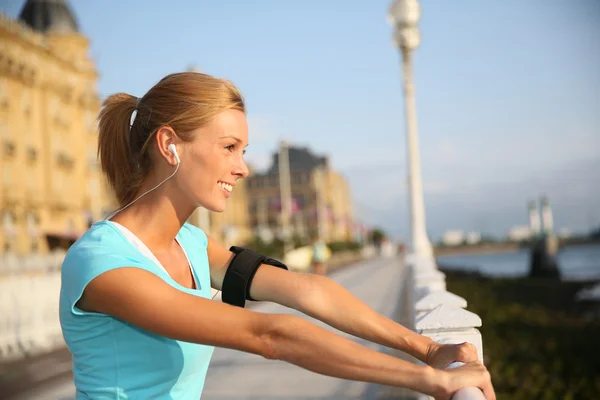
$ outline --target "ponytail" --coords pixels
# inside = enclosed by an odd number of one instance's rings
[[[98,156],[100,160],[100,165],[116,195],[119,204],[127,203],[131,200],[142,183],[140,177],[136,161],[130,145],[130,119],[136,107],[137,97],[124,93],[118,93],[108,97],[103,103],[99,116]]]

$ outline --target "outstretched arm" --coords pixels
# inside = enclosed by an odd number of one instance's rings
[[[439,368],[444,367],[454,361],[468,362],[477,360],[477,352],[474,346],[466,343],[459,345],[440,345],[428,338],[412,331],[376,312],[340,285],[326,277],[310,274],[300,274],[282,270],[268,265],[263,265],[258,269],[249,291],[254,299],[274,302],[297,310],[322,321],[335,328],[366,340],[403,351],[428,364]],[[233,254],[209,237],[208,253],[211,266],[211,277],[214,287],[221,289],[222,281]]]
[[[374,382],[410,388],[433,396],[437,399],[448,399],[457,390],[466,386],[476,386],[482,388],[487,399],[495,399],[488,372],[480,362],[472,361],[463,367],[448,371],[440,371],[427,366],[416,365],[367,348],[297,317],[276,315],[276,321],[265,337],[272,350],[271,356],[322,374],[348,379]],[[268,265],[262,265],[257,271],[250,288],[250,294],[254,299],[272,301],[304,312],[344,331],[377,343],[400,349],[416,356],[434,366],[440,362],[442,366],[462,358],[453,356],[454,352],[442,351],[448,348],[437,346],[434,342],[407,329],[375,312],[339,285],[329,279],[314,275],[293,273]],[[211,271],[211,280],[214,288],[221,289],[224,275],[234,254],[209,237],[208,254]]]
[[[405,352],[426,363],[428,354],[436,347],[436,343],[432,340],[408,329],[375,311],[343,287],[327,277],[317,275],[292,273],[263,265],[257,272],[251,287],[251,294],[253,298],[275,302],[297,310],[322,321],[335,328],[363,339]]]
[[[264,265],[257,272],[251,287],[251,295],[256,299],[273,301],[297,310],[322,321],[335,328],[358,337],[392,348],[400,350],[431,366],[442,368],[455,361],[467,362],[476,361],[478,357],[476,347],[469,343],[453,345],[440,345],[429,338],[409,330],[398,323],[376,312],[346,289],[327,277],[316,275],[291,273]]]

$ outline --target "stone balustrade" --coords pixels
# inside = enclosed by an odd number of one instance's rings
[[[466,342],[472,343],[477,349],[479,359],[483,362],[483,354],[482,337],[477,328],[481,326],[482,322],[479,316],[466,310],[467,303],[465,299],[454,294],[446,291],[445,275],[429,260],[424,260],[417,257],[407,256],[406,261],[403,297],[405,322],[412,330],[429,337],[438,343],[447,344],[456,344]],[[453,396],[453,400],[486,400],[480,388],[463,388]],[[415,395],[419,400],[430,399],[429,395]],[[457,367],[461,363],[456,363],[447,368]]]
[[[58,308],[60,285],[60,269],[65,253],[60,251],[48,255],[36,254],[20,257],[10,253],[0,256],[0,362],[10,361],[42,353],[65,346],[59,322]]]

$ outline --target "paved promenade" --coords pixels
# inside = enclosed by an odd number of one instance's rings
[[[267,360],[257,356],[226,349],[216,349],[209,370],[202,400],[335,400],[356,399],[371,400],[396,399],[400,392],[387,387],[359,382],[354,382],[322,376],[283,362]],[[367,261],[334,272],[331,277],[379,312],[397,320],[401,293],[402,265],[399,260],[382,258]],[[70,376],[63,376],[10,400],[41,399],[73,400],[74,389]],[[257,303],[252,306],[253,310],[268,313],[293,313],[308,319],[312,319],[280,306],[268,303]],[[377,345],[369,344],[370,347],[382,351],[388,350]],[[364,341],[352,337],[350,338],[365,345]],[[318,324],[328,329],[333,329],[319,322]]]

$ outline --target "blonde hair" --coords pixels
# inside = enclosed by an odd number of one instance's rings
[[[99,124],[98,155],[102,169],[115,193],[120,206],[129,203],[133,198],[152,168],[152,162],[148,147],[157,131],[164,126],[170,126],[181,140],[188,142],[194,139],[193,131],[209,123],[213,117],[222,112],[231,109],[246,111],[243,97],[239,90],[230,81],[195,72],[169,74],[151,88],[141,99],[125,93],[113,94],[104,101],[98,118]],[[137,114],[131,127],[130,120],[135,109]]]

